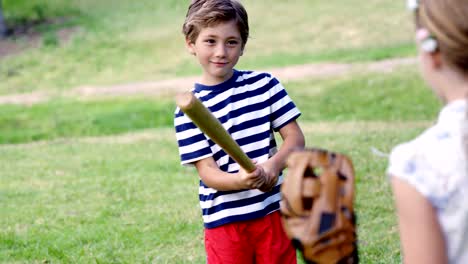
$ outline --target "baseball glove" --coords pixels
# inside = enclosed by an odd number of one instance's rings
[[[281,188],[282,198],[281,203],[282,223],[287,234],[297,249],[301,250],[304,260],[308,263],[358,263],[358,254],[356,242],[356,223],[353,209],[354,193],[354,170],[351,160],[345,155],[318,149],[307,149],[291,153],[287,161],[288,171]]]

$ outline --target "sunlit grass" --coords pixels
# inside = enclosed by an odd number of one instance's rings
[[[197,198],[197,177],[194,170],[180,166],[172,128],[154,130],[152,138],[130,142],[104,140],[100,142],[74,139],[46,142],[36,144],[0,146],[0,160],[3,165],[0,186],[1,195],[0,212],[0,263],[45,261],[81,263],[85,262],[160,263],[205,263],[202,239],[202,225]],[[380,133],[369,133],[365,130],[338,131],[334,133],[306,132],[307,145],[326,148],[348,154],[352,157],[356,172],[356,210],[358,217],[359,250],[363,263],[399,263],[399,245],[394,212],[390,191],[385,173],[386,159],[373,154],[371,146],[386,152],[395,144],[408,139],[422,129],[409,129],[403,133],[398,129]]]
[[[78,29],[69,42],[62,42],[57,45],[45,46],[26,51],[20,55],[4,58],[0,63],[0,94],[16,93],[40,90],[67,90],[79,85],[92,84],[111,84],[141,81],[159,80],[200,73],[196,62],[185,49],[181,29],[187,6],[183,3],[175,0],[145,1],[92,1],[87,0],[72,3],[55,1],[46,4],[23,1],[21,12],[16,8],[9,14],[33,18],[35,7],[41,6],[46,16],[72,16],[71,26]],[[404,56],[414,56],[411,22],[403,4],[397,1],[382,2],[378,0],[367,1],[366,4],[355,0],[349,1],[345,4],[337,0],[317,2],[303,0],[292,3],[276,0],[267,2],[261,1],[245,0],[244,4],[248,10],[251,27],[251,37],[247,45],[245,54],[241,59],[239,67],[251,69],[266,68],[324,61],[365,61]]]
[[[330,79],[316,79],[284,83],[289,93],[302,112],[301,121],[327,121],[344,122],[354,120],[381,121],[421,121],[431,120],[436,114],[437,109],[440,104],[425,86],[414,69],[404,68],[393,73],[383,74],[352,74]],[[0,143],[17,143],[68,137],[94,136],[126,133],[150,128],[171,127],[173,123],[172,117],[175,109],[175,102],[173,96],[156,97],[139,97],[123,99],[97,100],[83,101],[70,99],[55,100],[31,106],[24,106],[0,105],[0,126],[3,130],[0,134]]]

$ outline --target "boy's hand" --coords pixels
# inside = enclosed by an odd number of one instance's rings
[[[239,177],[239,183],[242,189],[255,189],[259,188],[265,184],[266,178],[265,172],[263,168],[262,167],[257,165],[255,170],[254,171],[249,173],[245,170],[241,168],[240,169],[238,173]]]
[[[264,169],[265,173],[264,178],[265,176],[265,180],[264,182],[259,188],[262,192],[266,192],[270,191],[275,187],[278,180],[279,172],[279,170],[272,160],[271,159],[261,164],[260,166]]]

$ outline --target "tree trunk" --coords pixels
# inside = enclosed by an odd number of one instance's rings
[[[0,37],[6,37],[8,32],[8,29],[5,22],[3,14],[2,1],[3,0],[0,0]]]

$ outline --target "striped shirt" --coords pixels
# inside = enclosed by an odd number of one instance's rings
[[[273,133],[300,116],[300,112],[286,92],[284,88],[278,80],[267,73],[234,70],[233,76],[228,80],[218,85],[210,86],[196,84],[192,91],[214,115],[247,155],[258,163],[264,162],[276,153],[277,147]],[[256,189],[248,190],[224,191],[218,191],[207,186],[200,179],[199,190],[199,198],[205,228],[212,228],[229,223],[259,218],[279,210],[280,193],[279,189],[284,177],[280,175],[277,185],[271,192],[264,193]],[[239,171],[239,165],[231,158],[216,144],[200,131],[184,113],[178,107],[175,112],[174,123],[181,161],[182,165],[188,165],[205,158],[212,157],[222,171],[233,173]]]

